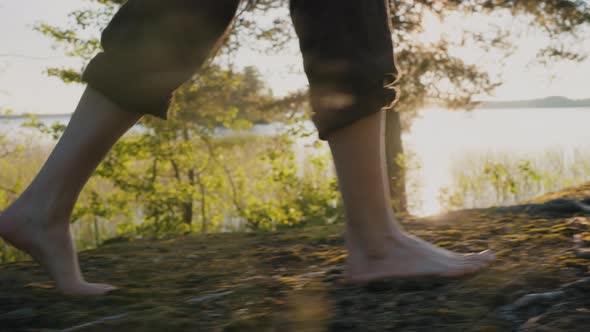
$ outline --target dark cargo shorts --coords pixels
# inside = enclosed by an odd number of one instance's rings
[[[117,13],[102,34],[102,44],[104,51],[96,56],[88,65],[83,75],[83,80],[127,111],[167,118],[167,111],[173,92],[193,75],[218,47],[234,19],[240,0],[129,0]],[[320,139],[325,140],[331,132],[349,125],[361,118],[392,106],[396,99],[397,92],[393,86],[398,76],[394,60],[387,0],[290,0],[291,15],[300,44],[306,74],[309,81],[311,102],[313,110],[312,120],[317,128]]]

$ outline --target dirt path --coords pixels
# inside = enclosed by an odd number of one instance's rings
[[[341,225],[310,228],[301,231],[267,234],[221,234],[205,236],[190,236],[162,241],[134,241],[107,245],[81,254],[82,265],[89,280],[114,283],[123,289],[103,298],[65,298],[58,295],[37,265],[26,262],[0,266],[0,331],[359,331],[590,331],[590,260],[578,257],[572,239],[576,234],[582,246],[590,243],[590,221],[582,215],[551,217],[491,209],[459,212],[435,218],[404,221],[409,230],[425,239],[458,251],[478,251],[490,247],[498,252],[499,262],[483,273],[458,280],[416,280],[386,281],[363,286],[352,286],[343,281],[341,269],[345,256]],[[590,188],[586,186],[544,199],[590,197]]]

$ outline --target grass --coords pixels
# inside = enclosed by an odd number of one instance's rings
[[[467,153],[454,160],[450,172],[451,186],[441,189],[439,200],[442,206],[448,210],[509,205],[532,199],[546,193],[590,182],[590,149],[573,149],[569,151],[559,149],[541,152],[521,153],[492,151]]]

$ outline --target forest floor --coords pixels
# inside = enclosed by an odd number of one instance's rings
[[[350,285],[343,279],[342,268],[346,256],[341,224],[274,233],[213,234],[205,236],[194,235],[159,241],[136,240],[109,244],[80,254],[82,268],[90,281],[112,283],[122,288],[105,297],[83,298],[60,296],[37,264],[22,262],[0,266],[0,331],[314,331],[590,331],[590,261],[582,247],[590,242],[590,221],[581,212],[545,213],[516,208],[505,210],[492,208],[457,212],[434,217],[404,220],[405,227],[412,233],[446,248],[464,252],[478,251],[491,248],[498,253],[498,262],[479,274],[458,279],[387,280],[366,285]],[[590,184],[539,198],[531,203],[542,203],[557,198],[580,199],[590,197]]]

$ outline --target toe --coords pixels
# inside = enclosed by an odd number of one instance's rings
[[[477,267],[477,269],[481,269],[486,267],[490,265],[495,259],[495,255],[490,252],[486,252],[484,253],[474,254],[467,258],[467,260]]]
[[[463,267],[463,271],[465,275],[469,274],[474,273],[482,268],[484,266],[480,263],[482,262],[474,261],[466,261]]]
[[[490,263],[496,260],[496,256],[495,253],[490,250],[486,250],[481,252],[477,255],[479,256],[484,260],[489,263]]]
[[[105,292],[106,293],[118,290],[120,288],[110,285],[103,285],[103,289]]]
[[[71,287],[61,289],[62,292],[67,295],[78,296],[96,296],[103,295],[109,292],[116,290],[117,288],[113,286],[104,284],[85,283],[83,282],[76,285],[72,285]]]
[[[95,288],[96,288],[98,294],[104,294],[117,290],[118,288],[114,286],[107,284],[90,284]]]
[[[490,250],[486,250],[479,253],[473,253],[464,255],[465,260],[483,262],[487,264],[491,263],[491,262],[495,261],[496,257],[494,253]]]

